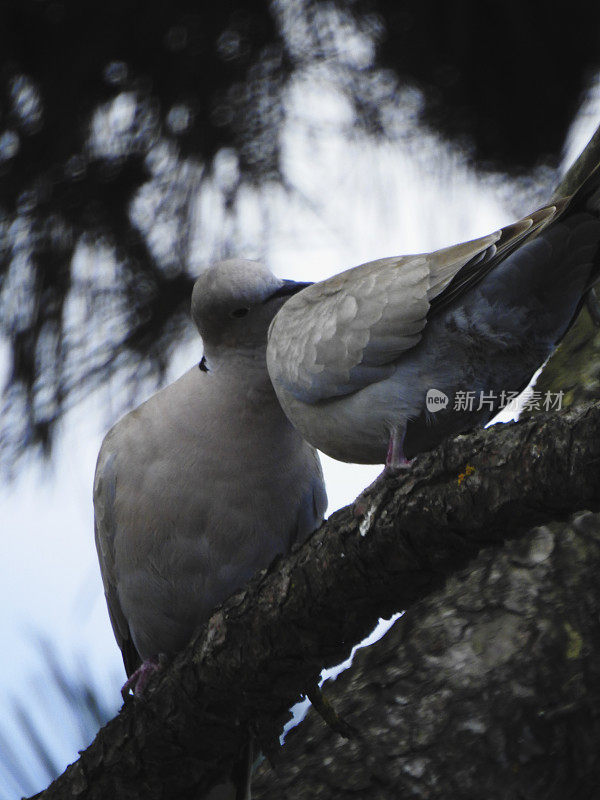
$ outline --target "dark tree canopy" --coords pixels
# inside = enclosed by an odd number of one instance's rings
[[[426,97],[424,119],[447,135],[467,143],[480,163],[486,162],[514,174],[542,162],[556,161],[573,117],[600,62],[600,7],[578,0],[566,6],[552,7],[537,0],[525,3],[515,0],[455,0],[449,3],[439,3],[434,0],[405,0],[395,3],[364,0],[364,6],[373,8],[383,15],[385,30],[378,52],[378,63],[420,86]]]
[[[568,125],[599,59],[600,10],[578,1],[570,4],[568,15],[553,15],[537,4],[476,2],[439,3],[387,0],[280,0],[270,3],[253,0],[142,2],[131,0],[5,0],[0,8],[0,330],[7,343],[8,364],[0,429],[0,465],[10,467],[21,453],[36,445],[50,451],[56,422],[64,410],[114,373],[134,382],[162,373],[173,346],[185,335],[192,277],[189,260],[190,213],[198,194],[216,181],[215,159],[225,152],[235,166],[217,188],[225,211],[234,205],[240,186],[286,185],[278,138],[286,118],[287,89],[296,76],[325,69],[352,104],[356,126],[377,136],[393,137],[385,111],[401,101],[400,84],[414,85],[424,93],[422,119],[465,145],[476,159],[513,172],[527,170],[540,161],[556,161]],[[339,43],[356,35],[372,43],[371,56],[358,58]],[[213,256],[235,249],[224,231]],[[150,187],[153,191],[139,210],[141,193]]]

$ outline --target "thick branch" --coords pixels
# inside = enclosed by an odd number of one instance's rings
[[[587,512],[570,521],[537,528],[521,540],[501,549],[486,549],[441,591],[415,605],[380,642],[356,654],[352,668],[334,682],[326,684],[325,693],[339,714],[358,734],[351,741],[338,736],[314,711],[286,740],[285,757],[274,771],[264,764],[253,782],[253,800],[350,800],[358,797],[378,800],[422,798],[447,800],[527,798],[531,800],[587,800],[596,796],[600,773],[600,658],[600,593],[597,586],[600,567],[600,516]]]
[[[314,686],[322,666],[339,662],[381,615],[410,606],[444,584],[445,579],[486,544],[520,535],[533,525],[563,517],[580,508],[600,509],[600,403],[564,413],[540,416],[515,425],[504,425],[448,441],[432,453],[423,454],[400,480],[375,483],[361,503],[367,513],[358,520],[349,507],[338,512],[295,553],[279,561],[215,613],[194,644],[176,659],[148,700],[131,702],[102,730],[80,758],[38,798],[166,797],[193,798],[228,773],[251,725],[264,749],[272,756],[277,750],[277,737],[290,704]]]

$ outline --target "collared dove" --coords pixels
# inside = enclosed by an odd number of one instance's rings
[[[295,541],[302,541],[321,523],[327,500],[317,451],[304,442],[282,412],[267,374],[265,353],[268,326],[285,299],[306,285],[283,281],[255,262],[228,260],[207,269],[194,284],[191,313],[204,342],[203,361],[119,421],[105,437],[98,458],[94,486],[96,544],[111,623],[124,660],[129,685],[140,691],[160,654],[171,655],[182,649],[215,608],[278,554],[287,552]]]
[[[427,254],[386,258],[359,266],[310,286],[287,301],[270,326],[267,359],[269,372],[283,409],[305,439],[335,459],[359,463],[384,463],[392,472],[411,463],[406,458],[433,447],[447,436],[490,421],[504,398],[521,391],[562,338],[581,307],[583,295],[597,277],[600,261],[600,172],[598,167],[571,198],[561,199],[490,235]]]

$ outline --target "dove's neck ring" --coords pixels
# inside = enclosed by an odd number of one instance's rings
[[[270,419],[274,422],[276,420],[286,428],[291,426],[281,409],[267,369],[265,348],[233,348],[221,346],[216,348],[206,347],[204,357],[204,363],[208,372],[198,372],[202,380],[213,386],[215,390],[228,396],[226,402],[232,402],[231,393],[239,393],[238,401],[241,409],[250,409],[263,416],[269,408]]]
[[[238,377],[243,375],[245,381],[254,384],[265,382],[270,386],[271,384],[267,368],[265,347],[259,348],[250,345],[231,347],[222,344],[216,345],[205,345],[202,362],[204,366],[202,370],[215,375],[224,375],[235,373]]]

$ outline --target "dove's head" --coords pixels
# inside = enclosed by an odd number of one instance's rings
[[[276,277],[264,266],[257,262],[238,259],[231,259],[217,263],[204,270],[195,283],[192,295],[192,317],[202,337],[206,349],[217,347],[266,347],[268,328],[274,316],[288,297],[310,284],[282,280]]]

